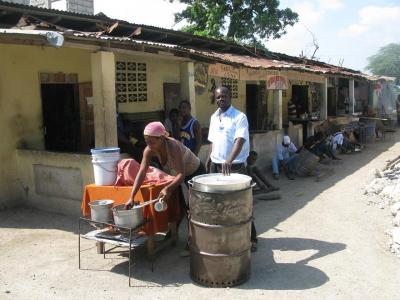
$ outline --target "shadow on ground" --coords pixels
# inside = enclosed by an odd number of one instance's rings
[[[320,286],[329,281],[329,277],[321,270],[307,264],[311,261],[326,256],[345,249],[345,245],[341,243],[333,243],[310,239],[294,238],[280,238],[268,239],[260,238],[260,247],[257,253],[253,254],[252,273],[251,278],[245,283],[236,287],[240,289],[290,290],[302,290],[314,288]],[[150,262],[136,259],[133,269],[132,280],[132,286],[160,287],[177,287],[189,283],[197,284],[190,280],[189,273],[189,258],[180,258],[177,254],[178,248],[174,248],[159,256],[154,264],[154,271],[152,272]],[[274,260],[273,251],[277,250],[280,251],[294,251],[313,250],[311,256],[292,263],[279,263]],[[128,262],[126,261],[113,267],[110,271],[128,276]],[[138,253],[137,257],[143,257],[144,253]],[[160,276],[160,274],[168,274],[168,276]]]

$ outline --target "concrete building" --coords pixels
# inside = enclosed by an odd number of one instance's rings
[[[80,215],[80,202],[84,186],[94,181],[89,149],[93,147],[117,146],[116,112],[120,113],[131,134],[139,139],[144,124],[153,120],[163,121],[169,110],[177,105],[181,99],[188,99],[192,105],[192,111],[204,129],[206,137],[210,115],[217,109],[212,100],[213,89],[222,84],[230,86],[233,94],[232,104],[248,114],[251,131],[251,147],[265,160],[269,160],[284,132],[284,124],[288,125],[287,131],[298,145],[302,145],[303,129],[301,125],[292,125],[287,115],[287,103],[296,89],[302,91],[310,113],[318,113],[318,120],[310,120],[310,131],[327,117],[328,102],[327,93],[329,76],[342,76],[350,79],[367,80],[367,76],[358,72],[312,61],[306,61],[280,54],[249,55],[249,50],[237,45],[169,30],[133,24],[121,21],[117,24],[106,18],[60,12],[53,10],[24,7],[0,1],[0,17],[7,26],[0,30],[0,66],[3,71],[0,75],[0,123],[3,141],[0,145],[0,193],[8,196],[1,198],[0,207],[11,206],[23,203],[44,209],[76,215]],[[56,26],[58,21],[64,28],[73,27],[75,31],[60,31]],[[207,146],[204,146],[199,156],[204,159]]]

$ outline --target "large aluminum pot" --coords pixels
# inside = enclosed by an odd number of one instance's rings
[[[243,174],[232,173],[229,175],[224,175],[221,173],[211,173],[209,174],[201,175],[193,177],[189,182],[193,189],[204,192],[212,192],[210,193],[219,192],[236,191],[243,190],[251,186],[251,177]]]
[[[143,223],[143,206],[139,206],[135,207],[135,206],[131,209],[126,211],[124,203],[123,205],[118,205],[114,207],[113,206],[112,212],[113,210],[114,221],[115,225],[128,228],[133,228],[137,227]]]
[[[97,222],[108,222],[112,220],[112,215],[111,208],[114,202],[113,200],[98,200],[94,201],[88,202],[91,210],[91,220]]]

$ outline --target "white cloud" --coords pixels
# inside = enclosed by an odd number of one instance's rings
[[[368,30],[368,26],[367,26],[360,24],[353,24],[347,27],[345,32],[341,34],[344,36],[355,36],[360,35],[364,33]]]
[[[319,4],[321,8],[321,9],[326,10],[335,10],[340,9],[344,7],[343,1],[341,0],[319,0]]]
[[[362,8],[359,12],[359,19],[357,23],[350,25],[343,30],[339,32],[339,36],[350,37],[358,37],[368,32],[368,33],[379,31],[383,39],[387,39],[391,37],[396,35],[398,36],[400,32],[400,6],[387,7],[369,6]]]

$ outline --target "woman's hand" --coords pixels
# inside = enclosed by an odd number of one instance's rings
[[[167,185],[167,187],[164,187],[160,192],[158,198],[159,199],[167,200],[171,195],[171,191],[170,190]]]
[[[125,205],[125,209],[128,210],[130,210],[133,206],[133,201],[132,199],[128,199],[130,200],[126,201]]]

